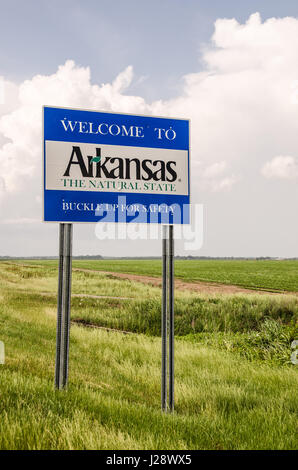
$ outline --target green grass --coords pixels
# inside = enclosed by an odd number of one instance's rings
[[[88,328],[73,323],[71,329],[69,386],[67,391],[55,391],[53,386],[55,351],[56,317],[57,263],[45,263],[41,266],[24,267],[12,264],[0,263],[0,338],[6,345],[6,365],[0,365],[0,449],[297,449],[296,429],[298,404],[297,391],[298,380],[296,366],[289,363],[290,341],[296,335],[297,309],[297,298],[292,296],[199,296],[182,292],[176,294],[176,323],[177,327],[175,385],[176,406],[174,415],[160,413],[160,356],[161,344],[159,336],[160,309],[160,290],[137,283],[105,277],[101,274],[73,272],[73,292],[116,296],[131,297],[131,301],[111,299],[72,298],[72,318],[84,319],[102,326],[123,328],[136,333],[127,335],[120,333]]]
[[[282,260],[262,260],[258,261],[252,260],[175,260],[175,273],[176,277],[187,281],[199,281],[223,283],[223,284],[240,286],[252,289],[262,289],[276,291],[289,291],[298,292],[298,261]],[[72,265],[77,268],[105,271],[112,271],[126,273],[130,273],[153,276],[161,276],[161,260],[75,260]],[[41,264],[51,266],[56,265],[57,261],[44,261],[34,260],[29,262],[36,265]],[[25,261],[26,264],[30,263]]]

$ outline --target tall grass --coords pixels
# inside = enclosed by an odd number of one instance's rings
[[[280,353],[279,343],[287,344],[291,337],[287,329],[294,328],[297,317],[296,299],[291,297],[201,297],[180,293],[176,300],[176,316],[177,338],[175,345],[176,364],[175,375],[175,413],[166,415],[160,413],[160,388],[161,344],[159,336],[160,324],[160,293],[158,289],[118,280],[82,274],[77,279],[74,275],[74,289],[79,289],[83,282],[88,292],[97,292],[103,282],[110,293],[132,296],[130,301],[113,299],[73,298],[72,317],[101,325],[134,331],[131,335],[86,328],[75,324],[71,326],[70,349],[69,387],[67,391],[56,392],[53,387],[55,354],[57,270],[54,266],[6,268],[0,265],[0,338],[6,346],[6,364],[0,366],[0,449],[298,449],[295,433],[298,405],[297,392],[298,378],[295,366],[273,362]],[[253,348],[245,348],[245,338],[261,355],[247,355]]]
[[[242,296],[212,297],[180,298],[175,301],[175,335],[182,336],[190,333],[211,332],[246,332],[252,330],[259,330],[266,319],[272,319],[286,325],[296,325],[298,317],[298,304],[295,298],[278,297],[280,298]],[[73,318],[82,319],[100,326],[110,326],[114,328],[152,335],[160,335],[160,316],[161,304],[160,299],[151,299],[124,301],[112,299],[73,298]]]
[[[297,402],[297,375],[294,370],[275,367],[260,366],[242,361],[225,352],[218,354],[216,349],[178,341],[176,345],[176,410],[174,415],[163,416],[160,411],[160,339],[134,335],[129,336],[101,331],[91,331],[74,326],[71,330],[70,367],[70,384],[67,392],[55,392],[53,387],[55,338],[55,321],[41,305],[39,310],[22,307],[17,313],[14,308],[8,314],[5,331],[0,330],[7,349],[7,364],[1,368],[0,449],[233,449],[289,449],[297,447],[294,432],[296,420]]]

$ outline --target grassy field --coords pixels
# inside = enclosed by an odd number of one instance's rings
[[[6,364],[0,366],[0,449],[297,449],[298,376],[297,369],[290,361],[291,341],[297,338],[298,298],[291,295],[199,295],[193,292],[177,291],[175,302],[176,322],[175,369],[176,401],[175,413],[164,415],[160,412],[160,289],[146,284],[120,279],[98,272],[73,271],[72,325],[71,329],[69,386],[67,391],[55,391],[53,386],[55,351],[56,317],[57,262],[29,262],[0,262],[0,340],[4,341],[6,349]],[[239,282],[233,282],[240,262],[228,262],[220,270],[208,260],[204,273],[211,280],[249,286],[256,279],[254,287],[273,289],[297,290],[294,278],[297,262],[255,262],[254,266],[243,262],[243,272],[239,274]],[[106,261],[93,262],[75,261],[73,266],[108,271],[135,272],[159,276],[160,264],[141,261],[133,268],[133,263]],[[195,271],[195,261],[176,263],[176,273],[187,280],[200,279]],[[87,297],[79,294],[105,296],[101,298]],[[212,270],[217,273],[217,278],[212,280]],[[127,331],[112,331],[108,328]]]
[[[175,273],[176,277],[188,281],[197,281],[216,282],[231,285],[235,285],[254,289],[279,290],[298,292],[298,260],[261,260],[259,261],[251,260],[175,260]],[[160,276],[161,270],[161,260],[155,260],[75,260],[72,266],[86,269],[104,271],[112,271],[126,273],[130,273],[153,276]],[[42,261],[36,260],[29,263],[39,264],[56,265],[56,261]]]

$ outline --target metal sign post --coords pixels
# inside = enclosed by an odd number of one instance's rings
[[[169,227],[169,409],[174,412],[174,233],[173,235],[174,228],[172,224]]]
[[[72,235],[73,229],[72,224],[61,223],[59,227],[59,264],[58,287],[57,316],[57,329],[56,352],[55,383],[56,388],[61,389],[67,387],[68,371],[69,343],[70,317],[71,287],[72,250]]]
[[[162,356],[161,379],[161,409],[166,412],[169,407],[169,411],[174,411],[174,236],[173,232],[174,230],[173,224],[169,226],[163,226],[162,243],[162,323],[161,327],[162,331]],[[167,405],[167,381],[169,379],[169,402]],[[169,355],[168,352],[168,343],[169,345]],[[168,336],[168,329],[169,331],[169,339]]]
[[[167,291],[168,269],[168,226],[163,226],[162,229],[163,230],[162,237],[162,322],[161,326],[162,334],[162,363],[161,370],[162,368],[161,389],[161,407],[163,411],[167,411],[167,329],[167,321],[168,323],[167,312],[168,308],[167,303]]]

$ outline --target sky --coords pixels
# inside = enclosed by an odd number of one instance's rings
[[[58,249],[58,224],[42,224],[42,162],[41,143],[42,135],[41,108],[43,104],[96,110],[189,118],[191,122],[191,184],[192,204],[202,204],[204,216],[198,229],[203,233],[202,243],[193,250],[186,249],[182,240],[176,242],[176,253],[182,255],[215,256],[258,256],[297,257],[298,223],[296,215],[298,190],[298,128],[298,5],[296,0],[252,0],[248,1],[228,0],[195,1],[191,0],[135,1],[52,0],[0,1],[0,255],[21,256],[57,255]],[[160,255],[161,241],[98,240],[94,225],[74,226],[74,254],[99,254],[107,256]]]

